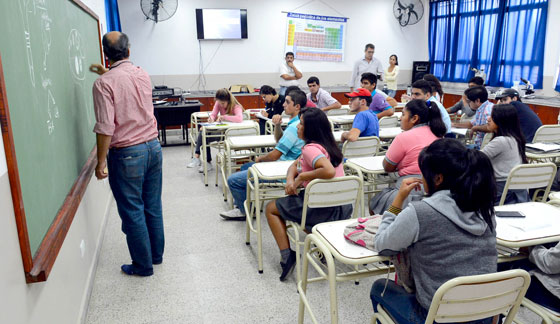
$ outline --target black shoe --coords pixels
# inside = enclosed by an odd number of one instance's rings
[[[140,272],[134,265],[130,264],[124,264],[126,265],[122,265],[121,268],[122,272],[128,275],[133,276],[131,275],[141,276],[146,277],[144,276],[149,276],[153,275],[153,270],[151,270]]]
[[[296,255],[295,251],[291,251],[286,263],[281,263],[282,271],[282,273],[280,277],[279,276],[280,281],[285,281],[286,277],[292,272],[296,264]]]

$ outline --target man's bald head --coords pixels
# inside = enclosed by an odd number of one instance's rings
[[[102,42],[103,46],[103,51],[104,53],[110,61],[115,62],[125,59],[129,57],[129,41],[127,35],[123,33],[117,31],[113,31],[104,35]]]

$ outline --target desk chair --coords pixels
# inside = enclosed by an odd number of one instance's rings
[[[508,190],[513,189],[531,189],[542,188],[535,191],[532,200],[536,202],[537,195],[542,191],[545,186],[542,202],[545,203],[556,174],[556,165],[551,162],[546,162],[548,163],[526,164],[518,165],[511,170],[509,174],[500,200],[499,205],[503,205],[505,201]]]
[[[542,319],[542,324],[551,324],[560,322],[560,313],[554,311],[538,304],[526,298],[523,298],[521,305],[529,309],[530,310]]]
[[[216,165],[217,167],[216,172],[215,185],[218,186],[218,175],[221,171],[224,201],[227,201],[229,189],[227,182],[227,178],[230,174],[231,168],[238,169],[237,163],[243,161],[248,162],[254,152],[245,150],[236,152],[225,152],[224,150],[220,150],[216,155]],[[254,126],[250,126],[231,128],[226,130],[224,140],[227,140],[228,137],[243,136],[256,136],[260,134],[259,124],[254,122]],[[232,165],[227,165],[229,160]],[[229,154],[229,158],[227,158],[226,154]],[[223,145],[219,146],[223,148]]]
[[[300,235],[305,229],[307,212],[307,208],[335,207],[350,204],[354,206],[352,218],[356,218],[361,212],[362,207],[361,200],[363,196],[362,192],[363,188],[363,182],[361,178],[357,176],[344,176],[330,179],[317,179],[313,180],[306,186],[302,214],[301,222],[286,221],[288,238],[295,245],[296,261],[297,282],[301,281],[301,272],[300,247],[304,245],[304,242],[300,240]]]
[[[327,115],[329,116],[333,116],[346,115],[349,113],[349,108],[346,108],[342,107],[338,109],[332,109],[327,111]]]
[[[379,147],[382,141],[376,136],[370,136],[366,137],[359,137],[355,142],[345,141],[342,148],[343,157],[347,159],[351,158],[367,156],[375,156],[379,151]]]
[[[303,323],[305,312],[307,310],[313,323],[318,323],[312,310],[307,294],[307,284],[324,280],[328,281],[330,290],[330,305],[331,323],[338,323],[337,283],[344,281],[356,281],[361,278],[385,274],[393,270],[393,266],[388,266],[382,261],[388,261],[390,257],[379,256],[377,252],[372,251],[360,246],[346,241],[343,235],[345,227],[355,222],[354,219],[322,223],[313,227],[311,234],[307,235],[304,247],[302,271],[302,280],[298,282],[298,290],[300,298],[298,323]],[[309,264],[319,273],[318,277],[308,278]]]
[[[398,117],[393,115],[394,116],[388,116],[382,117],[379,121],[379,127],[398,127],[399,124]]]
[[[530,283],[530,275],[524,270],[518,269],[488,274],[458,277],[450,280],[439,287],[434,296],[424,324],[441,323],[450,323],[474,321],[507,313],[503,324],[508,324],[512,323]],[[378,320],[383,324],[394,324],[389,312],[378,304],[378,312],[374,312],[371,323],[375,324]]]
[[[533,143],[551,143],[560,142],[560,125],[543,125],[537,129],[533,138]]]
[[[483,138],[480,149],[484,148],[492,139],[493,137],[493,133],[486,133]]]
[[[191,149],[191,158],[194,157],[194,151],[196,144],[198,136],[199,130],[199,124],[208,120],[210,112],[206,111],[207,112],[196,112],[191,114],[191,120],[189,130],[189,138]]]

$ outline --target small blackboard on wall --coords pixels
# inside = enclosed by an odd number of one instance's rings
[[[95,135],[92,131],[95,121],[91,88],[97,75],[88,71],[89,64],[103,62],[101,49],[99,20],[95,13],[78,0],[0,1],[0,61],[0,119],[20,245],[27,283],[46,281],[51,270],[96,165]]]

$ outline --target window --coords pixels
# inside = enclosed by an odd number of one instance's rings
[[[465,82],[475,74],[470,68],[484,69],[487,75],[487,84],[495,86],[504,86],[508,87],[521,78],[527,79],[538,88],[542,88],[543,74],[544,48],[548,7],[548,0],[431,0],[430,5],[429,38],[429,52],[432,65],[432,73],[443,81]]]

